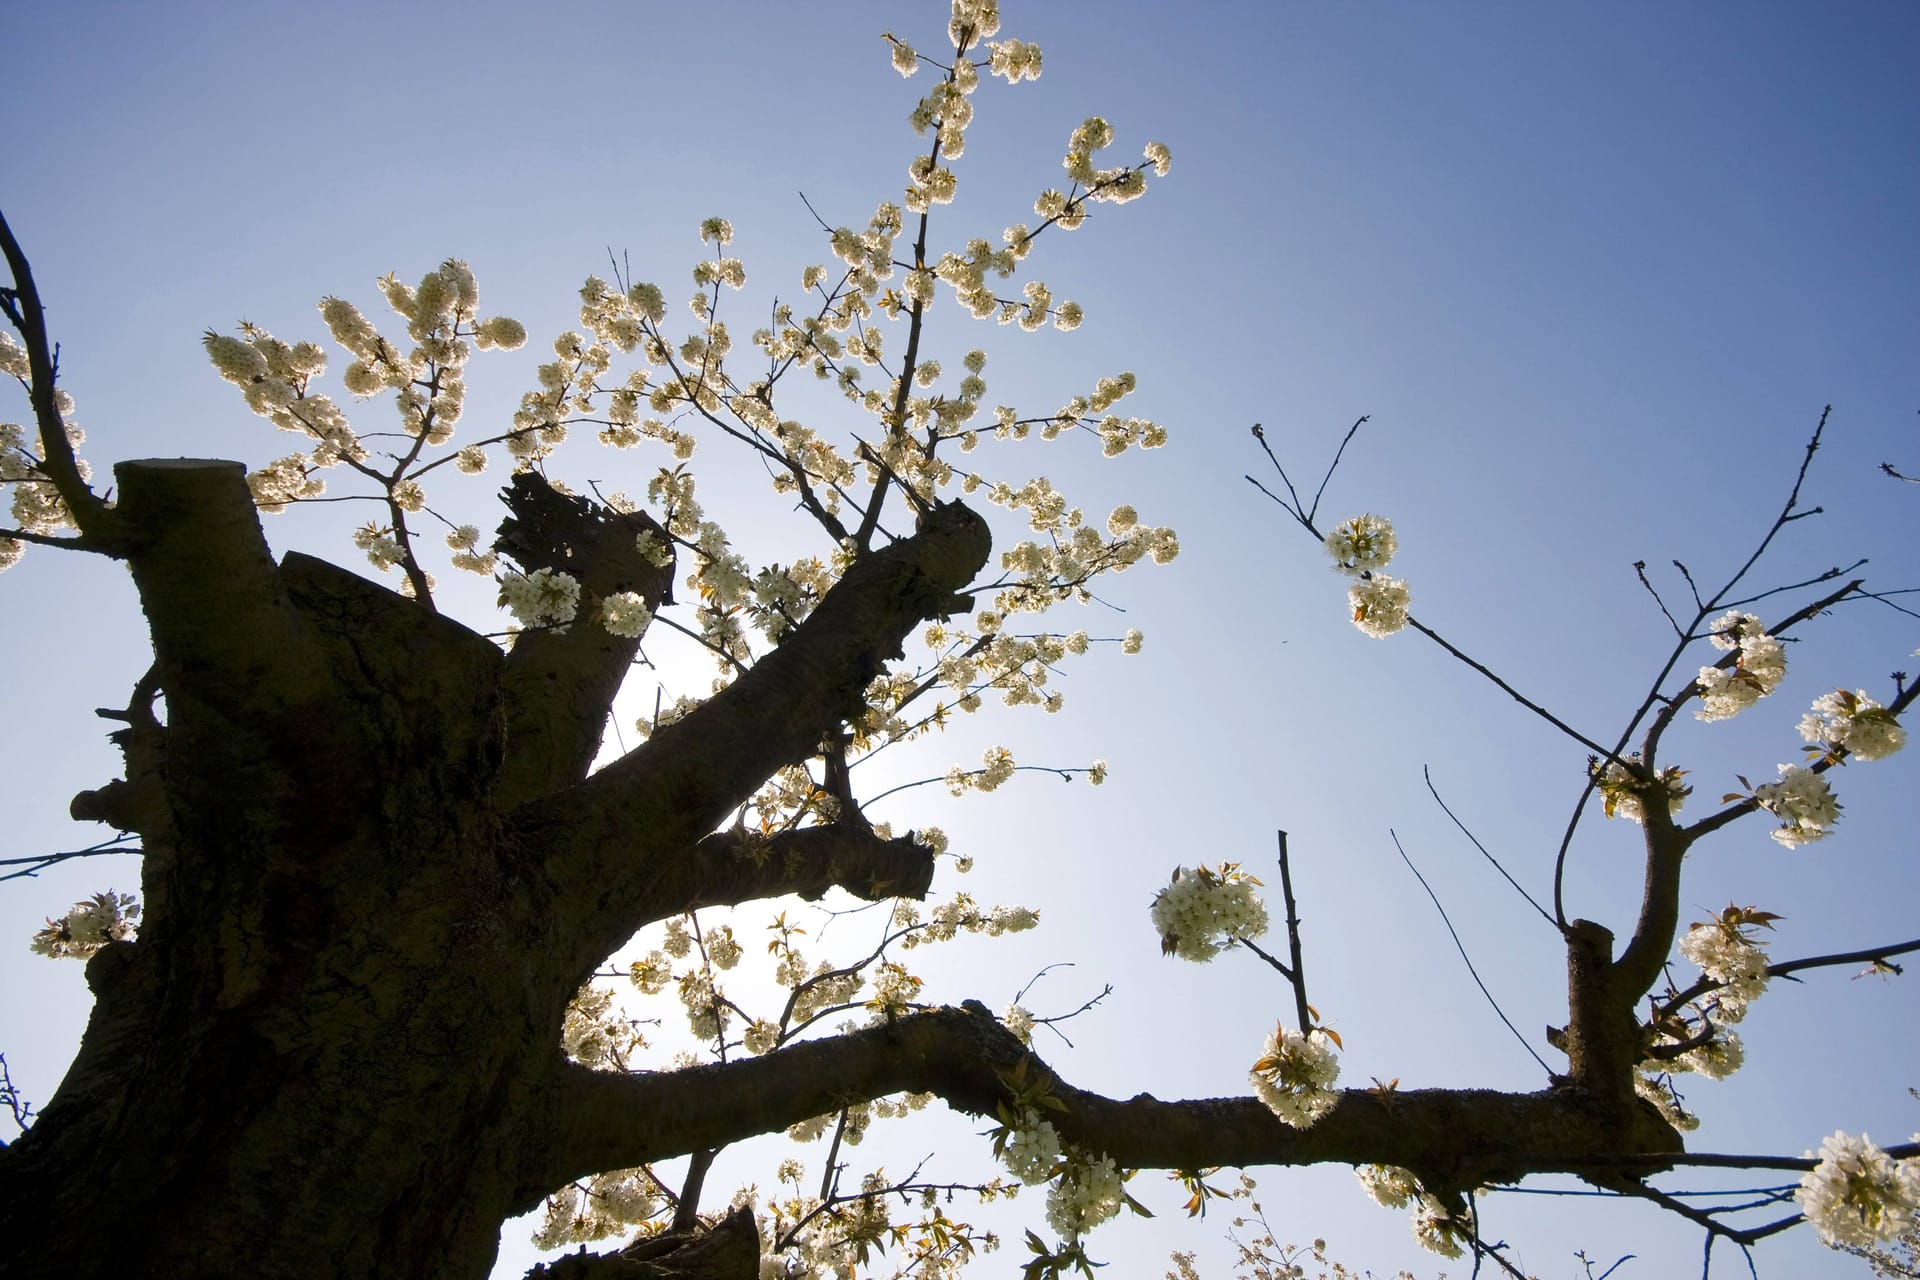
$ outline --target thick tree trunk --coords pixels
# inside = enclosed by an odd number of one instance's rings
[[[557,917],[535,853],[520,847],[493,813],[488,791],[503,753],[502,653],[488,641],[317,560],[262,572],[267,603],[231,570],[224,581],[170,581],[164,559],[135,566],[151,617],[171,603],[183,618],[154,617],[166,700],[164,829],[146,832],[148,921],[138,943],[109,947],[89,963],[96,1006],[81,1052],[61,1090],[0,1168],[0,1231],[19,1274],[485,1275],[513,1196],[544,1075],[555,1068],[558,1026],[578,976],[546,965]],[[289,654],[315,666],[289,685],[271,665]],[[274,652],[257,655],[266,617]],[[221,590],[251,595],[237,602],[207,600]],[[194,669],[212,656],[224,679]]]
[[[610,701],[637,647],[583,621],[505,655],[492,642],[352,574],[300,555],[272,563],[237,464],[162,460],[119,467],[129,563],[149,619],[166,714],[127,737],[128,778],[80,798],[77,811],[123,823],[143,835],[145,916],[138,942],[111,945],[88,963],[97,1002],[78,1059],[30,1132],[0,1155],[0,1271],[21,1276],[486,1276],[502,1222],[544,1195],[563,1067],[558,1038],[567,1002],[596,962],[641,924],[695,905],[843,885],[874,896],[924,892],[932,869],[925,850],[851,827],[795,833],[770,855],[745,838],[702,840],[776,768],[809,756],[912,627],[947,609],[986,556],[985,526],[963,508],[870,559],[756,672],[682,723],[677,748],[651,753],[610,781],[584,779]],[[507,531],[521,560],[567,568],[596,596],[632,588],[658,604],[669,577],[633,552],[638,517],[622,517],[517,479]]]

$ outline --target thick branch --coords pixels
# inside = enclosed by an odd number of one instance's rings
[[[763,836],[743,830],[722,831],[700,839],[686,856],[673,859],[649,887],[646,919],[654,920],[703,907],[732,905],[791,893],[815,900],[835,885],[872,902],[894,897],[923,898],[931,884],[935,862],[931,851],[908,835],[884,841],[870,830],[849,824],[830,824]]]
[[[203,709],[227,724],[252,722],[263,707],[284,708],[298,715],[326,703],[330,694],[327,668],[311,631],[289,601],[263,535],[241,463],[185,459],[123,461],[115,469],[122,495],[118,513],[127,530],[129,562],[151,630],[171,725],[178,730]]]
[[[1657,778],[1655,799],[1645,806],[1644,835],[1647,851],[1642,904],[1633,935],[1614,966],[1613,984],[1629,1008],[1658,981],[1674,941],[1678,923],[1680,884],[1685,853],[1692,843],[1691,834],[1675,825],[1659,800]]]
[[[957,594],[982,567],[992,546],[986,522],[961,504],[933,509],[915,534],[859,560],[798,628],[727,689],[583,783],[522,810],[516,822],[562,891],[579,893],[583,916],[566,931],[584,966],[594,964],[637,928],[656,880],[722,822],[779,768],[815,754],[822,739],[863,708],[864,690],[919,623],[965,609]]]
[[[650,563],[635,548],[638,535],[649,532],[667,546],[667,534],[645,512],[616,513],[578,496],[557,492],[536,472],[518,473],[502,497],[513,514],[503,522],[494,546],[530,570],[548,568],[570,574],[582,584],[581,617],[567,628],[523,631],[506,661],[502,685],[508,721],[506,754],[495,790],[495,804],[504,812],[584,779],[602,741],[609,708],[637,653],[640,639],[615,636],[593,616],[594,601],[625,590],[639,593],[652,611],[670,600],[673,568]]]
[[[905,1091],[934,1092],[964,1112],[986,1114],[1007,1095],[1002,1078],[1024,1059],[1029,1081],[1045,1081],[1065,1109],[1048,1115],[1066,1140],[1135,1168],[1382,1163],[1411,1168],[1429,1185],[1463,1187],[1544,1172],[1579,1172],[1600,1163],[1615,1169],[1630,1155],[1636,1174],[1665,1170],[1681,1150],[1680,1139],[1645,1105],[1621,1113],[1592,1107],[1583,1091],[1565,1088],[1521,1095],[1477,1090],[1415,1090],[1383,1097],[1364,1090],[1346,1091],[1333,1111],[1308,1130],[1289,1128],[1253,1097],[1163,1102],[1144,1093],[1122,1101],[1082,1091],[1057,1077],[978,1003],[903,1016],[895,1022],[779,1050],[762,1057],[650,1075],[622,1075],[569,1066],[558,1079],[549,1144],[519,1190],[528,1207],[552,1187],[599,1170],[627,1167],[770,1132],[850,1104]]]

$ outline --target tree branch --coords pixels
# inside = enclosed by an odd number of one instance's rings
[[[0,213],[0,245],[13,279],[13,288],[0,291],[0,307],[24,338],[29,367],[29,394],[40,436],[42,469],[53,484],[91,550],[118,555],[118,518],[83,480],[55,396],[57,368],[55,355],[46,329],[45,315],[28,259],[4,217]]]
[[[649,888],[646,917],[649,922],[704,907],[727,906],[791,893],[815,900],[835,886],[872,902],[897,897],[925,898],[934,872],[934,854],[910,835],[884,840],[868,829],[843,822],[797,829],[767,836],[736,829],[712,834],[698,841],[686,855],[671,861]]]
[[[127,556],[150,628],[172,735],[206,733],[217,736],[239,726],[296,754],[303,752],[323,726],[311,719],[316,709],[332,705],[335,691],[314,631],[291,603],[265,540],[243,466],[237,462],[183,459],[124,461],[114,468],[122,494],[117,513],[127,538]],[[276,708],[304,727],[272,735],[258,721],[265,708]],[[220,759],[228,752],[215,749],[203,758],[187,745],[181,759]]]
[[[1787,976],[1805,969],[1865,963],[1884,966],[1896,973],[1902,972],[1901,967],[1890,963],[1888,957],[1920,951],[1920,938],[1901,943],[1788,961],[1768,966],[1765,972],[1771,977]],[[1656,1016],[1671,1016],[1691,1001],[1727,985],[1704,976],[1687,988],[1672,995],[1657,1009]]]
[[[948,504],[930,511],[915,534],[860,559],[786,640],[720,693],[586,781],[522,809],[514,822],[564,895],[575,894],[580,917],[564,930],[583,974],[627,938],[645,915],[656,881],[780,768],[814,755],[822,739],[864,707],[864,690],[920,622],[965,610],[958,592],[979,572],[992,547],[987,523],[962,504]]]
[[[1681,1151],[1680,1138],[1646,1105],[1621,1113],[1593,1106],[1584,1091],[1564,1088],[1520,1095],[1478,1090],[1395,1091],[1389,1104],[1366,1090],[1345,1091],[1334,1110],[1307,1131],[1287,1127],[1254,1097],[1163,1102],[1145,1093],[1121,1101],[1081,1090],[1064,1081],[999,1024],[986,1007],[971,1003],[906,1015],[888,1023],[742,1060],[647,1075],[624,1075],[569,1065],[557,1075],[550,1106],[552,1142],[540,1144],[518,1190],[522,1207],[532,1207],[547,1190],[590,1173],[655,1161],[786,1127],[847,1105],[900,1092],[934,1092],[965,1113],[986,1114],[1007,1095],[1003,1078],[1024,1060],[1028,1081],[1046,1086],[1063,1108],[1048,1115],[1066,1140],[1132,1168],[1192,1168],[1218,1165],[1391,1164],[1412,1169],[1430,1187],[1512,1181],[1536,1172],[1577,1172],[1598,1166],[1647,1173],[1668,1169]]]
[[[507,719],[506,753],[495,789],[495,806],[506,812],[584,779],[601,744],[610,707],[638,651],[641,639],[615,636],[595,618],[583,616],[566,628],[523,631],[506,659],[502,679]],[[657,566],[638,553],[636,539],[650,532],[664,545],[671,545],[665,530],[645,512],[617,513],[577,495],[559,493],[538,473],[521,472],[501,495],[512,514],[502,522],[494,549],[512,557],[530,572],[543,567],[572,575],[582,584],[582,615],[591,613],[591,602],[626,590],[639,593],[653,612],[670,601],[674,565]]]

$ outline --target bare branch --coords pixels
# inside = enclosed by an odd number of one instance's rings
[[[1406,854],[1396,834],[1390,831],[1396,850],[1431,899],[1471,976],[1496,1014],[1529,1055],[1551,1076],[1555,1073],[1512,1024],[1477,973],[1444,907],[1424,877]]]
[[[1440,796],[1432,780],[1429,767],[1423,765],[1423,778],[1431,795],[1450,819],[1501,875],[1557,932],[1563,932],[1560,925],[1506,870],[1454,813]]]

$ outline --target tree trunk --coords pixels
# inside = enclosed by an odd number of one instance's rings
[[[924,892],[932,870],[925,850],[848,827],[800,833],[774,858],[745,838],[703,841],[773,770],[811,755],[911,627],[947,609],[986,556],[985,526],[962,507],[858,566],[778,652],[616,770],[584,778],[611,699],[638,646],[581,620],[504,654],[495,643],[348,572],[303,556],[271,561],[238,464],[158,460],[118,468],[130,566],[151,626],[166,723],[136,715],[123,737],[128,778],[78,798],[75,811],[142,834],[145,913],[138,942],[109,945],[88,963],[96,1005],[77,1060],[30,1132],[0,1155],[0,1233],[8,1276],[486,1276],[502,1222],[546,1194],[561,1074],[560,1030],[569,998],[602,958],[641,925],[697,904],[844,885],[875,896]],[[619,516],[519,477],[508,496],[515,556],[574,572],[592,598],[633,588],[657,606],[672,576],[632,550],[646,516]]]

